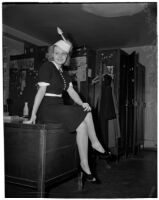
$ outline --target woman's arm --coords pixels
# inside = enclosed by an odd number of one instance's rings
[[[24,123],[31,124],[35,124],[36,118],[36,114],[40,105],[41,102],[45,94],[47,86],[40,86],[35,97],[34,103],[31,116],[30,120]]]
[[[88,103],[83,103],[83,102],[78,94],[74,89],[73,86],[70,85],[67,91],[69,95],[73,100],[73,101],[84,108],[84,112],[85,110],[90,111],[91,109],[91,108]]]

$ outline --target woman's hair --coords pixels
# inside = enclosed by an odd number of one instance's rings
[[[53,61],[53,53],[55,45],[50,45],[49,47],[48,45],[47,54],[46,52],[46,57],[48,60],[49,61]]]

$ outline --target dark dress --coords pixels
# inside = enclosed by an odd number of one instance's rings
[[[87,115],[87,111],[84,111],[82,107],[78,105],[64,105],[64,103],[62,97],[61,97],[44,96],[38,111],[38,119],[41,123],[45,123],[60,122],[64,124],[67,129],[71,132],[75,131]],[[47,86],[46,93],[58,94],[62,94],[64,90],[67,90],[71,81],[71,80],[67,72],[62,72],[57,69],[55,65],[51,62],[45,62],[41,67],[39,71],[39,81],[37,82],[43,82],[48,83],[51,85]]]

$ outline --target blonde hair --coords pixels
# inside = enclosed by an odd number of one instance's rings
[[[53,57],[54,45],[50,45],[49,47],[48,45],[47,54],[46,52],[46,57],[48,60],[49,61],[53,61]]]

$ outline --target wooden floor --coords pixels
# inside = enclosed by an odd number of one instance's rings
[[[127,160],[123,159],[117,164],[115,163],[111,163],[111,169],[107,169],[105,162],[101,160],[98,160],[97,167],[98,177],[103,182],[99,185],[96,185],[89,183],[86,184],[83,191],[78,191],[77,185],[75,180],[68,181],[68,182],[61,185],[56,188],[52,189],[51,190],[48,196],[50,198],[149,198],[153,198],[157,197],[157,152],[153,151],[141,151],[137,156],[128,158]]]
[[[109,169],[106,165],[105,161],[101,160],[97,160],[97,167],[96,165],[97,174],[102,183],[98,185],[95,185],[87,182],[83,191],[79,191],[77,185],[77,178],[68,181],[56,187],[51,188],[47,196],[49,198],[156,198],[157,196],[157,151],[141,150],[136,157],[130,157],[127,159],[123,159],[125,158],[120,159],[119,163],[111,163],[111,168]],[[17,186],[8,185],[6,189],[6,197],[12,197],[16,198],[19,197],[23,198],[28,197],[33,197],[34,191],[27,191],[27,189],[22,189]]]

